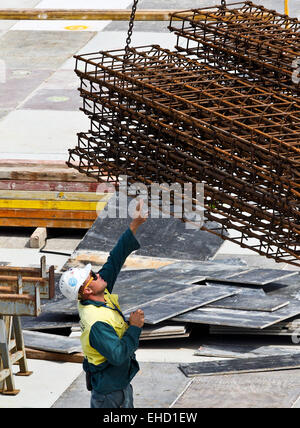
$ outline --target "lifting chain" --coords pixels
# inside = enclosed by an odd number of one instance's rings
[[[128,55],[129,47],[131,42],[131,38],[133,30],[134,23],[138,0],[134,0],[131,13],[129,24],[128,35],[127,35],[125,51],[125,59]]]
[[[226,0],[221,0],[221,4],[222,8],[226,8]]]

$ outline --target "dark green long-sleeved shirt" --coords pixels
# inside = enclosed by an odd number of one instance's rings
[[[89,333],[89,345],[107,360],[97,365],[91,363],[84,359],[83,368],[91,373],[91,378],[92,388],[97,391],[104,394],[125,388],[140,369],[135,357],[135,352],[138,347],[141,328],[134,326],[129,326],[124,334],[120,339],[114,327],[108,323],[101,320],[101,314],[99,310],[99,319],[92,326]],[[131,252],[136,250],[141,247],[130,229],[128,228],[122,235],[108,257],[107,261],[103,266],[99,272],[100,276],[107,282],[107,291],[111,293],[118,275],[126,259]],[[97,302],[90,300],[84,300],[79,303],[84,306],[92,305],[96,307],[106,306],[104,302]],[[122,312],[116,307],[108,310],[116,310],[122,318]]]

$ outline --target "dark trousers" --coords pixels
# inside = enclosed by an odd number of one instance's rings
[[[94,390],[91,391],[91,402],[90,404],[91,408],[134,408],[133,401],[133,390],[131,385],[129,384],[125,389],[116,391],[106,394],[102,394]]]

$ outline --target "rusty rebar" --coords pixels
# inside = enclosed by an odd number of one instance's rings
[[[300,266],[300,103],[295,95],[298,89],[290,83],[291,68],[284,68],[284,80],[280,82],[277,67],[282,56],[284,64],[290,60],[298,49],[299,22],[247,2],[221,14],[217,6],[215,11],[201,9],[201,14],[207,14],[207,21],[198,22],[199,10],[192,10],[190,16],[185,12],[177,35],[187,40],[186,46],[179,48],[185,53],[172,52],[156,45],[76,56],[76,72],[80,79],[80,94],[83,102],[81,110],[90,118],[90,132],[78,133],[78,145],[70,151],[68,165],[97,179],[118,182],[120,175],[127,175],[129,184],[138,181],[150,187],[152,183],[191,183],[194,189],[199,181],[205,184],[204,204],[206,220],[220,224],[218,230],[203,229],[271,258]],[[249,51],[249,64],[244,60],[246,40]],[[281,51],[279,41],[291,44]],[[236,231],[236,236],[228,235],[227,230]],[[258,43],[257,37],[262,34],[265,38]],[[235,42],[234,54],[230,52]],[[197,195],[192,204],[197,205]],[[268,60],[265,52],[271,52]],[[227,38],[227,32],[233,33]]]
[[[299,79],[293,79],[295,61],[300,58],[300,21],[277,12],[254,4],[250,0],[242,3],[228,4],[225,9],[219,6],[206,10],[209,8],[190,10],[190,14],[178,12],[172,14],[169,27],[177,36],[176,48],[200,59],[206,63],[219,66],[235,72],[241,76],[247,76],[258,82],[262,82],[265,86],[291,94],[299,94],[300,90]],[[206,16],[205,20],[198,20],[200,16]],[[181,25],[177,22],[181,18]]]

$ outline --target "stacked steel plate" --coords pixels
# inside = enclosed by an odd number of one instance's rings
[[[180,52],[172,52],[157,45],[76,56],[76,72],[81,81],[80,94],[83,100],[82,110],[90,117],[91,125],[88,132],[78,134],[78,144],[70,153],[68,165],[102,181],[104,171],[109,180],[118,180],[121,175],[127,175],[129,183],[138,181],[148,185],[158,183],[205,183],[205,217],[222,225],[221,230],[213,232],[240,245],[277,260],[300,265],[300,224],[299,220],[300,192],[300,105],[296,97],[297,87],[291,79],[291,68],[284,67],[279,78],[275,69],[275,54],[269,59],[266,53],[275,51],[264,44],[281,44],[281,56],[286,62],[297,59],[297,51],[289,52],[290,41],[299,47],[299,24],[298,20],[274,19],[279,15],[248,3],[231,8],[215,8],[215,12],[202,10],[192,11],[190,18],[185,12],[183,21],[176,21],[176,34],[188,41]],[[228,24],[225,17],[229,17],[235,32],[243,34],[248,27],[251,49],[246,53],[246,47],[227,35],[219,36],[219,31]],[[244,49],[244,57],[252,56],[240,69],[240,52]],[[224,46],[232,53],[224,59]],[[208,40],[214,46],[207,48],[202,39]],[[204,14],[208,15],[203,22],[197,18]],[[259,33],[263,34],[258,43],[257,37]],[[169,28],[174,28],[173,17]],[[224,233],[231,229],[230,236]],[[266,15],[268,26],[264,22]]]

